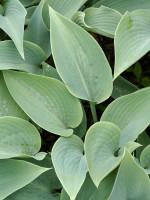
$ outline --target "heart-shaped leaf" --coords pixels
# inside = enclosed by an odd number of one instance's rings
[[[75,96],[79,98],[94,102],[99,103],[107,99],[111,95],[112,89],[112,79],[111,70],[107,60],[102,50],[95,40],[90,36],[87,32],[77,25],[54,11],[50,7],[51,29],[51,44],[53,57],[56,65],[56,68],[60,76],[65,83],[69,91]]]
[[[143,199],[145,200],[149,200],[150,194],[150,181],[148,176],[144,170],[137,165],[130,153],[126,150],[125,156],[124,157],[121,163],[117,177],[115,181],[114,187],[110,196],[108,199],[111,200],[119,200],[119,199],[123,200],[132,199],[139,200]]]
[[[99,8],[92,8],[94,7],[88,8],[83,12],[78,11],[73,15],[72,20],[73,21],[88,31],[94,32],[107,37],[114,38],[114,35],[118,24],[122,16],[119,12],[110,8],[104,7],[106,6],[102,6]]]
[[[115,35],[115,63],[114,78],[115,78],[132,65],[143,56],[150,50],[150,37],[149,33],[150,21],[150,10],[146,10],[142,9],[144,10],[139,10],[131,12],[126,12],[122,18],[117,28]]]
[[[101,118],[102,121],[107,121],[117,125],[121,130],[120,145],[121,146],[125,144],[125,143],[129,141],[133,141],[137,139],[138,135],[144,131],[150,123],[150,114],[149,110],[150,106],[150,87],[147,87],[131,94],[121,97],[112,102],[106,109],[103,114]]]
[[[10,94],[8,90],[3,77],[2,72],[0,72],[0,117],[5,116],[13,116],[21,118],[28,120],[28,117],[23,111],[16,103]]]
[[[81,105],[78,99],[70,94],[63,83],[57,80],[52,78],[25,73],[22,72],[4,71],[4,77],[8,88],[11,94],[14,99],[31,119],[40,126],[48,131],[59,135],[66,136],[70,136],[73,132],[72,128],[76,127],[82,122],[83,113]]]
[[[75,198],[81,187],[85,179],[87,170],[87,167],[84,155],[83,156],[84,146],[82,140],[78,137],[74,135],[71,136],[67,138],[60,138],[55,144],[52,150],[52,161],[57,175],[59,179],[66,191],[69,195],[71,200],[75,200]]]
[[[40,135],[37,130],[33,125],[26,121],[22,119],[13,117],[0,117],[0,159],[4,159],[9,158],[21,156],[33,156],[36,154],[37,154],[41,147],[41,140]]]
[[[14,69],[26,71],[33,73],[37,73],[41,71],[42,71],[39,65],[46,59],[45,53],[43,52],[41,48],[34,44],[30,42],[24,41],[25,60],[22,59],[17,50],[15,46],[12,41],[2,41],[4,42],[0,42],[0,70],[10,69]]]
[[[118,166],[122,158],[123,154],[124,153],[118,152],[119,148],[119,144],[120,134],[121,132],[119,128],[115,125],[111,123],[107,122],[99,122],[95,124],[88,130],[85,140],[85,153],[88,167],[90,175],[93,181],[98,188],[99,183],[114,169]]]
[[[16,160],[6,159],[4,160],[0,160],[0,199],[4,199],[5,198],[14,192],[25,186],[31,182],[45,171],[50,170],[47,168],[39,167],[39,166],[31,164],[31,163],[19,160]]]
[[[4,11],[3,16],[1,13],[0,16],[0,28],[4,30],[9,36],[12,39],[16,46],[19,52],[23,59],[24,57],[23,43],[24,25],[25,21],[25,17],[27,13],[25,9],[21,3],[17,0],[8,0],[7,2],[6,0],[3,6]]]

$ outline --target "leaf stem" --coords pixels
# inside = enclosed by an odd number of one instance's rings
[[[90,103],[90,107],[93,119],[93,120],[95,124],[98,120],[95,106],[95,103],[91,102],[88,102]]]

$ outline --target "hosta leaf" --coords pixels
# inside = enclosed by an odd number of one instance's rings
[[[33,73],[38,73],[41,69],[40,70],[40,65],[46,58],[45,54],[44,53],[41,48],[34,44],[30,42],[25,41],[24,44],[25,60],[22,59],[12,41],[2,41],[4,42],[0,42],[0,70],[11,69],[16,69],[26,71]]]
[[[87,170],[87,167],[84,155],[83,156],[84,146],[82,140],[78,137],[74,135],[73,135],[68,138],[60,138],[55,144],[52,150],[52,161],[57,175],[60,181],[72,200],[75,200],[75,198],[81,187],[85,179]]]
[[[53,67],[45,62],[42,63],[43,71],[44,76],[48,76],[49,77],[54,78],[61,81],[61,79],[57,72],[57,70]]]
[[[5,116],[13,116],[21,118],[28,120],[28,117],[23,111],[16,103],[10,94],[8,90],[3,77],[2,72],[0,72],[0,117]]]
[[[0,117],[0,159],[4,159],[9,158],[21,156],[33,156],[36,154],[37,154],[41,147],[41,140],[40,135],[37,130],[33,125],[26,121],[22,119],[13,117]]]
[[[87,119],[85,111],[83,106],[82,105],[83,113],[83,117],[82,121],[80,125],[74,129],[74,134],[80,137],[81,138],[83,138],[84,134],[85,135],[87,128]]]
[[[24,39],[26,40],[34,43],[41,47],[47,56],[48,58],[51,53],[50,42],[50,35],[49,31],[46,26],[42,18],[42,11],[44,3],[44,1],[42,0],[36,9],[32,16],[29,24],[26,30],[25,31]]]
[[[29,23],[34,12],[37,7],[38,6],[31,6],[33,7],[26,8],[27,13],[25,21],[26,26],[28,23],[29,25]]]
[[[140,158],[140,162],[145,169],[149,169],[150,171],[150,143],[142,152]]]
[[[117,28],[115,36],[115,67],[114,76],[115,78],[128,68],[138,60],[150,50],[150,37],[149,33],[150,21],[150,10],[139,10],[131,12],[126,12],[122,18]]]
[[[47,172],[46,172],[41,175],[36,179],[32,182],[23,188],[17,191],[11,195],[7,198],[4,200],[60,200],[60,194],[56,192],[56,189],[60,189],[60,185],[54,172],[52,169]]]
[[[130,82],[123,78],[124,77],[119,76],[118,78],[114,80],[113,85],[113,91],[111,95],[114,99],[115,99],[122,96],[132,93],[138,90],[138,87],[137,87]]]
[[[43,19],[45,23],[48,28],[50,27],[49,10],[49,6],[51,7],[59,13],[68,18],[71,18],[74,13],[88,0],[75,0],[77,1],[71,0],[60,0],[62,1],[58,0],[45,0],[44,6],[43,9],[43,14],[42,12]]]
[[[131,155],[127,150],[123,159],[115,182],[114,187],[111,194],[109,198],[109,200],[120,200],[118,199],[125,200],[130,199],[139,200],[143,199],[144,200],[149,200],[150,194],[150,181],[148,176],[144,170],[138,166]]]
[[[16,46],[19,52],[23,59],[24,57],[23,43],[24,25],[25,21],[25,17],[27,13],[25,9],[21,3],[17,0],[7,0],[9,1],[5,1],[4,6],[3,4],[4,13],[2,16],[0,13],[0,28],[4,30],[9,36],[12,39]]]
[[[119,144],[120,134],[121,132],[119,128],[115,125],[111,123],[107,122],[99,122],[95,124],[88,130],[85,141],[85,153],[88,167],[90,175],[93,181],[98,188],[99,183],[114,169],[118,166],[120,162],[122,157],[122,153],[118,153],[118,155],[115,155],[119,148]]]
[[[0,160],[0,199],[4,199],[5,198],[14,192],[23,187],[31,182],[40,175],[44,172],[48,170],[48,168],[46,168],[40,167],[24,161],[18,160],[4,159],[6,160]]]
[[[106,58],[102,50],[95,40],[84,30],[80,27],[57,13],[54,10],[50,9],[51,23],[51,38],[52,52],[53,56],[56,66],[56,68],[60,76],[65,83],[69,91],[75,96],[79,98],[94,102],[99,103],[107,99],[110,95],[112,91],[112,77],[110,67]]]
[[[40,0],[18,0],[26,7],[27,7],[31,6],[40,2]]]
[[[146,132],[143,132],[142,135],[141,133],[137,139],[137,142],[141,144],[142,146],[136,150],[136,157],[139,158],[140,158],[141,153],[144,149],[146,147],[150,144],[150,139]]]
[[[114,1],[110,0],[101,0],[93,6],[98,7],[100,7],[102,5],[107,7],[112,8],[118,11],[123,14],[127,11],[133,11],[139,9],[150,9],[150,1],[148,0],[112,0]]]
[[[101,118],[102,121],[107,121],[117,125],[121,130],[120,144],[121,146],[125,144],[125,143],[129,141],[133,141],[137,139],[138,135],[144,131],[150,123],[150,114],[149,110],[150,106],[150,87],[147,87],[131,94],[121,97],[111,103],[106,109],[103,114]]]
[[[93,182],[91,178],[87,172],[87,174],[86,178],[75,200],[105,200],[109,197],[113,187],[117,172],[117,170],[115,170],[109,174],[100,184],[98,188],[97,189]],[[64,188],[61,193],[61,200],[70,200],[69,196],[68,195],[65,191]]]
[[[4,75],[7,86],[12,96],[18,104],[33,121],[43,128],[53,133],[64,136],[70,136],[73,132],[72,128],[77,127],[80,123],[82,119],[83,115],[82,109],[79,100],[70,94],[63,83],[55,79],[49,78],[50,77],[39,76],[22,72],[4,71]]]
[[[113,38],[118,24],[122,16],[120,13],[110,8],[109,8],[102,6],[99,8],[88,8],[83,12],[78,11],[73,15],[72,20],[73,21],[79,25],[84,28],[88,31],[94,32],[108,37]]]

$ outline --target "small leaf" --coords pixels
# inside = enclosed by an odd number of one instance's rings
[[[88,8],[82,12],[79,11],[74,14],[72,18],[72,21],[84,28],[85,30],[93,32],[98,34],[103,35],[107,37],[114,38],[114,35],[118,24],[122,16],[120,13],[115,10],[102,6],[99,8]]]
[[[21,156],[33,156],[36,154],[37,154],[41,147],[41,140],[40,135],[37,130],[33,125],[26,121],[22,119],[13,117],[0,117],[0,159],[3,159],[16,157]]]
[[[81,187],[85,179],[87,170],[87,167],[84,155],[83,154],[84,150],[84,146],[82,140],[78,137],[74,135],[70,136],[72,137],[64,138],[60,138],[55,144],[52,150],[52,161],[57,175],[60,181],[72,200],[75,200],[75,198]]]
[[[94,39],[84,30],[80,27],[74,23],[65,18],[50,8],[51,28],[51,44],[53,57],[55,62],[56,68],[60,76],[65,83],[69,91],[75,96],[82,99],[94,102],[99,103],[107,99],[111,95],[112,89],[112,76],[110,67],[106,58],[103,51]]]
[[[118,166],[122,158],[122,153],[118,152],[119,148],[119,144],[120,134],[121,132],[119,128],[115,125],[111,123],[107,122],[99,122],[95,124],[88,130],[85,140],[85,153],[88,167],[90,175],[96,186],[98,187],[99,183],[114,169]],[[116,151],[118,155],[114,155],[116,154]]]
[[[3,199],[21,188],[22,188],[31,182],[45,171],[50,170],[47,168],[45,168],[34,165],[24,161],[18,160],[4,159],[6,160],[0,160],[0,199]]]
[[[46,130],[53,133],[64,136],[70,136],[73,132],[72,128],[76,127],[81,123],[83,115],[81,105],[78,99],[70,94],[63,83],[55,79],[47,77],[41,76],[20,72],[8,71],[4,71],[4,77],[8,88],[11,94],[14,99],[31,119],[37,124]]]
[[[16,46],[19,52],[23,59],[24,57],[23,43],[24,25],[25,21],[25,17],[27,13],[25,9],[21,3],[17,0],[8,0],[7,2],[6,0],[3,6],[4,11],[4,15],[1,15],[0,13],[0,28],[4,30],[9,36],[12,39]]]
[[[115,63],[114,78],[115,78],[132,65],[148,52],[150,49],[150,39],[149,35],[150,17],[150,10],[139,10],[131,12],[126,12],[122,18],[117,28],[115,35]]]
[[[114,187],[110,196],[108,199],[111,200],[119,200],[119,199],[123,200],[132,199],[139,200],[143,199],[145,200],[149,200],[150,194],[150,183],[149,178],[145,171],[137,165],[130,153],[126,150],[125,156],[124,157],[121,163],[117,177],[115,182]]]
[[[107,121],[112,123],[116,125],[121,129],[120,146],[122,146],[127,142],[136,140],[139,134],[141,134],[147,127],[150,123],[150,114],[149,110],[150,104],[150,87],[147,87],[131,94],[121,97],[111,103],[106,109],[103,114],[101,118],[102,121]]]

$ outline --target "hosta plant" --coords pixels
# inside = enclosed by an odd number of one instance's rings
[[[124,78],[124,72],[135,64],[134,73],[139,83],[142,70],[140,64],[136,62],[150,51],[150,0],[100,0],[91,0],[0,0],[0,7],[0,140],[0,200],[130,200],[150,200],[150,139],[148,133],[150,121],[150,86],[139,88],[132,81]],[[115,61],[114,67],[111,65],[97,37],[103,38],[103,41],[114,41]],[[146,77],[149,83],[149,77]]]

